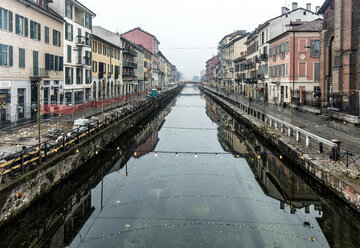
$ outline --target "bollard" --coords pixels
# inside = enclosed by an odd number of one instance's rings
[[[24,152],[26,148],[25,146],[22,147],[21,156],[21,172],[23,175],[24,171]]]
[[[336,139],[334,139],[330,141],[336,144],[336,146],[331,147],[330,159],[334,160],[335,162],[339,160],[340,156],[340,149],[341,141]]]
[[[44,156],[45,161],[47,161],[47,151],[48,153],[47,148],[47,144],[45,141],[44,145],[45,143]]]
[[[63,141],[62,139],[63,147],[63,151],[65,151],[65,135],[63,132]]]
[[[319,152],[322,153],[323,153],[323,143],[320,142],[319,145]]]

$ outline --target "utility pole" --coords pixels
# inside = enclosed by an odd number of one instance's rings
[[[290,113],[291,121],[291,125],[293,125],[293,114],[292,101],[293,97],[292,99],[293,90],[290,86],[290,97],[291,95],[290,104]]]
[[[103,92],[103,88],[106,82],[105,81],[107,80],[103,79],[103,82],[101,86],[101,93],[102,107],[102,118],[104,118],[104,99]]]
[[[39,148],[40,162],[41,160],[41,135],[40,131],[41,133],[41,128],[40,123],[41,125],[40,119],[41,115],[40,114],[40,82],[38,82],[37,85],[37,96],[38,100],[37,98],[38,103],[37,105],[38,111],[37,116],[38,114],[38,140]]]
[[[263,112],[265,115],[265,104],[266,104],[265,100],[266,88],[264,83],[263,90]]]

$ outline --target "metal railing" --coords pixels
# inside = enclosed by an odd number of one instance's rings
[[[331,156],[333,156],[334,152],[340,152],[337,144],[307,131],[274,117],[256,109],[246,104],[242,103],[220,93],[208,88],[203,88],[212,94],[220,97],[226,100],[237,107],[241,110],[247,114],[256,118],[261,121],[269,127],[267,128],[273,128],[274,130],[285,134],[289,137],[293,138],[299,143],[303,142],[306,147],[314,147],[317,145],[319,153],[324,153],[327,147],[329,151]]]
[[[80,140],[87,138],[94,135],[102,129],[106,128],[108,125],[120,120],[127,118],[148,107],[154,105],[153,100],[148,99],[140,101],[136,104],[130,105],[117,109],[112,112],[108,113],[96,120],[90,121],[87,125],[79,127],[67,133],[62,132],[62,134],[55,140],[49,140],[33,146],[28,147],[24,147],[18,151],[8,155],[1,159],[6,162],[0,163],[0,184],[4,176],[11,174],[11,178],[15,178],[32,169],[38,165],[59,153],[65,151],[74,145],[79,144]],[[177,91],[177,87],[168,91],[168,94],[161,94],[157,97],[157,101],[161,100],[173,92]],[[76,153],[80,152],[76,149]]]

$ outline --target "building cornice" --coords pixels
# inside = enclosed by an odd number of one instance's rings
[[[22,3],[28,7],[28,8],[32,8],[37,11],[53,19],[62,23],[66,22],[65,21],[65,20],[50,8],[48,7],[46,8],[34,2],[27,0],[16,0],[21,3]]]

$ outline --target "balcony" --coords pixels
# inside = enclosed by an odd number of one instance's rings
[[[137,56],[137,54],[135,50],[131,48],[128,47],[124,49],[123,52],[124,53],[131,55],[135,57]]]
[[[123,67],[134,68],[132,69],[137,69],[137,64],[133,62],[129,61],[126,61],[123,66]]]
[[[48,73],[49,71],[44,68],[38,68],[34,67],[36,68],[31,68],[31,74],[30,78],[32,79],[36,79],[49,78],[49,73]]]
[[[78,36],[76,42],[76,46],[81,47],[90,47],[90,37]]]
[[[123,77],[129,77],[133,78],[136,77],[135,72],[128,72],[124,71],[123,73]]]

